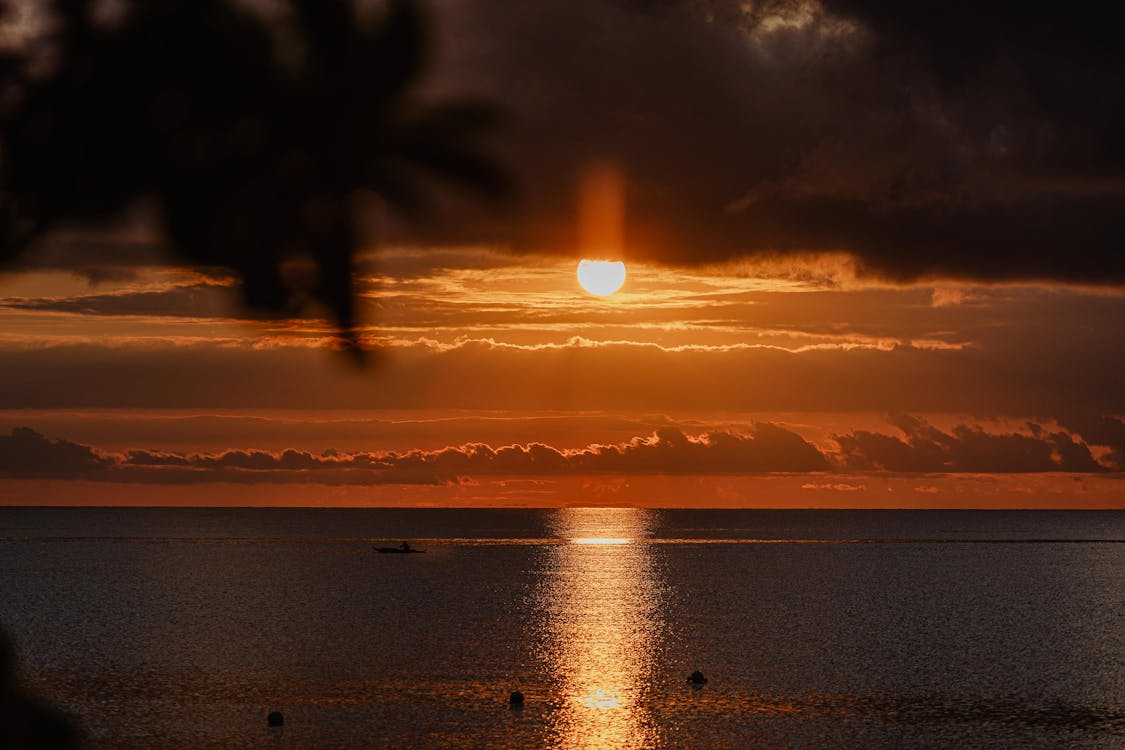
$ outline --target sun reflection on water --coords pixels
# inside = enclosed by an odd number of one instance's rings
[[[631,538],[609,537],[582,537],[569,540],[574,544],[597,545],[615,545],[628,544],[633,542]]]
[[[555,746],[568,748],[645,747],[658,745],[656,723],[650,718],[644,697],[651,688],[656,647],[663,624],[659,617],[661,587],[649,545],[636,542],[649,536],[653,513],[637,509],[560,509],[555,519],[555,535],[570,542],[550,547],[550,574],[543,599],[545,622],[545,654],[561,700],[550,722]]]

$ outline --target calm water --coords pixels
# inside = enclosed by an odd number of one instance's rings
[[[1038,512],[507,510],[0,509],[0,622],[16,640],[25,676],[39,691],[80,718],[92,748],[592,747],[1065,747],[1125,747],[1125,512]],[[375,555],[372,544],[407,539],[427,554]],[[285,730],[267,730],[264,716],[274,708],[286,713]],[[506,697],[517,687],[528,697],[524,710],[509,710]],[[695,690],[685,680],[694,668],[706,672],[710,684]]]

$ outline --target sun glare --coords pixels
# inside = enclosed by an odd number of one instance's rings
[[[610,261],[588,260],[580,260],[577,270],[577,276],[579,283],[587,292],[599,296],[610,296],[619,290],[625,282],[626,272],[625,263],[618,261]]]

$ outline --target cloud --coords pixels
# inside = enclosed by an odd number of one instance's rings
[[[593,443],[580,448],[562,448],[539,442],[493,446],[479,441],[435,449],[383,451],[232,450],[201,452],[133,449],[115,453],[63,440],[50,440],[31,428],[19,427],[0,439],[0,479],[78,479],[112,482],[182,485],[213,482],[269,484],[305,483],[356,486],[465,484],[484,477],[627,476],[745,476],[779,474],[990,474],[1061,472],[1103,473],[1110,468],[1094,461],[1089,445],[1065,432],[1050,432],[1032,422],[1027,433],[992,434],[977,426],[959,425],[948,434],[915,417],[902,415],[893,419],[906,437],[863,431],[835,436],[841,453],[828,455],[792,430],[772,423],[760,422],[742,432],[716,430],[693,435],[671,425],[618,443]],[[802,484],[804,490],[865,491],[866,484],[831,477]]]
[[[516,215],[475,215],[456,201],[421,225],[389,228],[384,237],[569,254],[576,249],[574,210],[576,170],[589,158],[620,159],[629,175],[627,255],[676,263],[695,263],[780,253],[851,252],[862,272],[899,280],[935,276],[977,280],[1048,279],[1119,285],[1125,282],[1125,257],[1117,250],[1125,225],[1125,151],[1118,134],[1125,130],[1125,49],[1105,30],[1119,27],[1123,10],[1110,3],[1064,9],[1044,3],[889,3],[872,0],[674,0],[663,2],[564,0],[513,3],[502,0],[435,0],[437,56],[428,93],[478,93],[495,97],[511,114],[502,142],[523,186],[523,203]],[[62,268],[95,277],[120,277],[159,256],[159,238],[134,218],[136,226],[115,236],[69,233],[45,242],[44,252],[25,255],[27,267]]]
[[[848,251],[856,255],[864,272],[899,280],[933,276],[988,280],[1032,278],[1118,284],[1125,282],[1125,259],[1118,246],[1125,227],[1125,152],[1118,134],[1125,129],[1125,50],[1104,30],[1120,24],[1122,10],[1107,4],[1062,10],[1050,4],[941,5],[863,0],[626,3],[603,0],[549,0],[523,5],[494,0],[437,4],[441,49],[436,71],[445,88],[493,94],[512,111],[507,141],[512,163],[522,174],[526,194],[523,214],[475,224],[451,213],[451,224],[482,241],[511,241],[524,248],[570,252],[575,246],[572,217],[576,166],[593,155],[620,158],[629,176],[627,254],[686,264],[769,252]]]
[[[1036,424],[1029,425],[1029,434],[991,434],[978,426],[958,425],[950,433],[942,432],[922,419],[907,415],[896,415],[890,419],[905,437],[862,431],[834,437],[840,445],[843,465],[851,470],[932,473],[1096,472],[1107,470],[1093,458],[1089,446],[1066,432],[1049,432]]]
[[[228,319],[247,316],[247,311],[236,311],[235,298],[227,284],[204,283],[182,285],[158,290],[130,291],[61,297],[0,298],[0,308],[22,311],[79,313],[84,315],[209,318]]]
[[[864,484],[852,484],[844,482],[836,482],[834,483],[806,483],[801,485],[801,490],[813,490],[843,492],[865,492],[868,486]]]
[[[750,474],[828,470],[830,464],[818,450],[795,433],[769,423],[761,423],[749,434],[714,432],[693,436],[671,427],[618,444],[595,444],[579,449],[562,449],[536,442],[493,447],[479,442],[430,450],[343,453],[332,449],[321,454],[292,449],[282,451],[236,450],[209,453],[139,450],[111,453],[64,441],[51,441],[28,427],[16,428],[9,437],[0,438],[0,474],[8,478],[94,479],[104,481],[188,484],[203,482],[312,482],[324,484],[435,484],[456,482],[465,477],[579,474]]]
[[[1065,416],[1059,420],[1066,428],[1081,436],[1087,443],[1106,447],[1107,453],[1101,460],[1116,471],[1125,471],[1125,421],[1118,417],[1102,415],[1086,414]]]
[[[409,341],[375,350],[378,366],[360,371],[319,351],[290,347],[252,348],[246,342],[136,341],[116,346],[111,338],[95,343],[54,345],[0,344],[0,408],[287,408],[298,402],[304,408],[379,409],[595,410],[656,412],[713,410],[731,412],[834,411],[892,411],[1026,415],[1071,413],[1088,408],[1104,413],[1125,413],[1125,397],[1118,374],[1125,359],[1119,338],[1061,325],[1040,330],[1037,340],[996,327],[993,345],[946,351],[906,346],[876,349],[789,351],[771,347],[680,351],[627,343],[586,346],[580,341],[547,349],[492,346],[485,340],[466,341],[445,351]]]
[[[34,430],[26,427],[16,427],[7,435],[0,435],[0,476],[11,478],[60,478],[65,479],[96,478],[103,475],[113,464],[113,460],[89,447],[64,440],[50,440]]]
[[[10,267],[17,270],[65,271],[95,283],[134,280],[142,268],[167,264],[169,257],[160,247],[153,233],[134,226],[124,226],[115,230],[59,231],[48,236],[31,251],[25,252],[10,261]]]

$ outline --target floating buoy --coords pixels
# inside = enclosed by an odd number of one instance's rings
[[[522,708],[524,705],[524,695],[518,690],[511,693],[509,700],[509,704],[511,708]]]
[[[701,671],[696,670],[686,680],[694,686],[699,686],[707,683],[708,681]]]
[[[267,725],[271,728],[282,727],[284,724],[284,719],[282,713],[278,711],[273,711],[268,714],[267,721]]]

